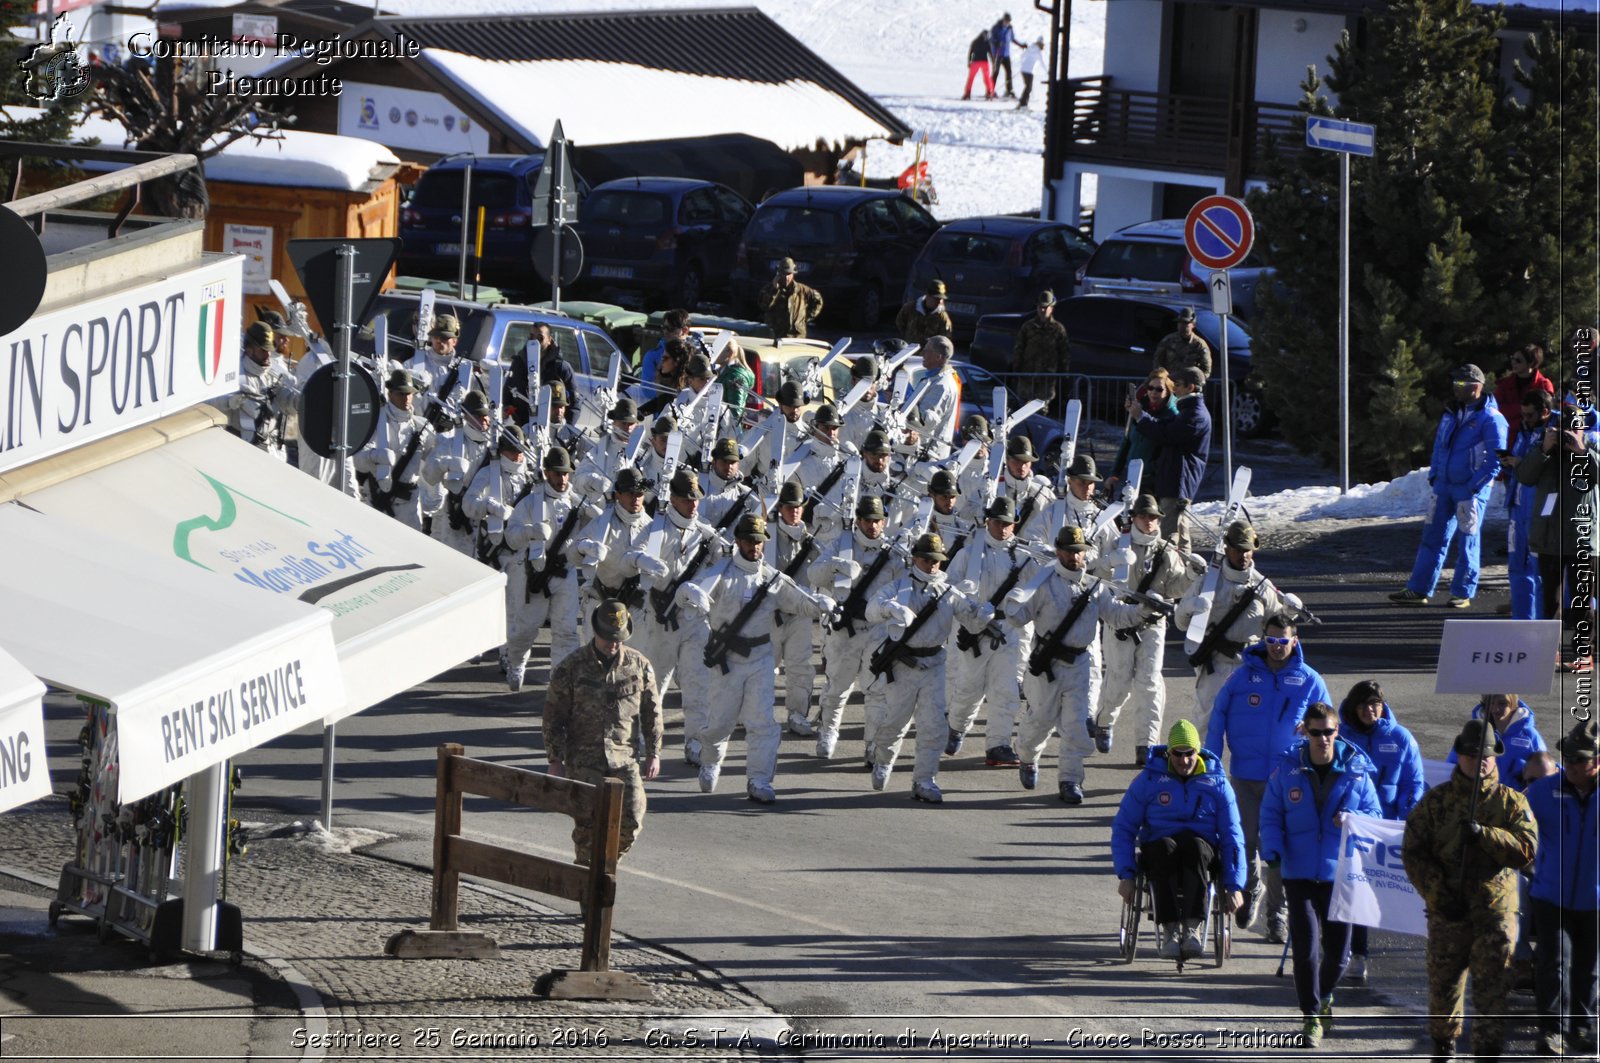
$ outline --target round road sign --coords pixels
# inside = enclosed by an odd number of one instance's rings
[[[300,442],[322,458],[335,457],[333,446],[335,436],[334,419],[337,409],[337,363],[328,363],[315,370],[306,381],[300,396]],[[351,454],[365,446],[375,433],[382,406],[382,399],[378,383],[370,372],[360,365],[352,364],[349,399],[348,442]]]
[[[1239,264],[1248,254],[1254,241],[1254,223],[1244,203],[1228,196],[1212,195],[1203,198],[1190,209],[1185,222],[1185,243],[1191,257],[1208,269],[1226,269]]]

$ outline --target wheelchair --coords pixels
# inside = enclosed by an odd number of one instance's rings
[[[1147,875],[1142,870],[1136,875],[1133,901],[1123,901],[1119,931],[1119,949],[1122,962],[1131,964],[1135,958],[1143,931],[1150,939],[1152,944],[1158,943],[1159,929],[1154,920],[1154,896]],[[1216,969],[1222,968],[1231,954],[1231,920],[1225,909],[1223,896],[1214,877],[1208,886],[1205,910],[1210,914],[1202,927],[1202,945],[1210,949]],[[1176,962],[1179,973],[1183,971],[1186,959],[1180,954]]]

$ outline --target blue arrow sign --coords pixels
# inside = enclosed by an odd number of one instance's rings
[[[1314,116],[1307,119],[1306,142],[1308,146],[1324,150],[1371,157],[1375,150],[1375,126]]]

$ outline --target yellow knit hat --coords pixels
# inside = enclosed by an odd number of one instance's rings
[[[1193,724],[1186,720],[1179,720],[1170,730],[1168,738],[1168,748],[1191,748],[1197,750],[1201,749],[1201,741],[1197,730]]]

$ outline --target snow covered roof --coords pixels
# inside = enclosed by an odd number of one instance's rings
[[[374,180],[382,180],[400,165],[400,160],[385,146],[358,138],[284,129],[281,140],[259,140],[247,138],[234,142],[203,163],[207,180],[293,187],[359,191]],[[98,116],[84,116],[73,137],[95,139],[108,148],[130,147],[124,127],[116,121]],[[20,120],[42,113],[37,108],[7,107],[7,113]],[[95,162],[79,163],[83,169],[97,169]]]

